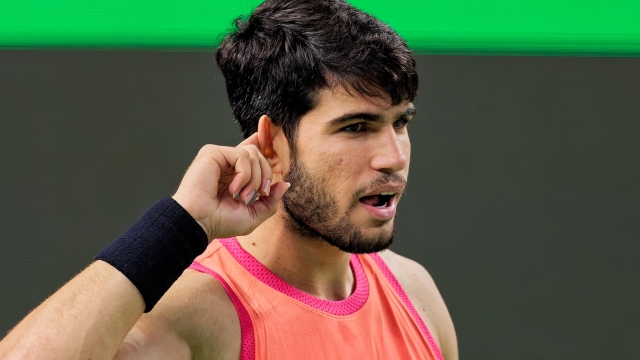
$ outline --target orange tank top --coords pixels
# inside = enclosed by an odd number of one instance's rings
[[[196,258],[190,268],[214,276],[225,288],[237,311],[240,320],[242,341],[241,360],[266,359],[282,360],[301,359],[307,360],[324,359],[400,359],[443,360],[441,352],[423,321],[394,276],[378,254],[352,255],[350,264],[355,277],[355,291],[347,298],[340,301],[330,301],[317,298],[295,288],[277,276],[241,247],[236,238],[214,240],[203,254]]]

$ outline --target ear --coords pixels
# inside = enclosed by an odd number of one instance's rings
[[[273,124],[268,115],[262,115],[259,120],[258,127],[258,135],[259,149],[271,166],[274,173],[282,173],[282,158],[276,149],[282,148],[277,144],[277,140],[284,137],[281,128]]]

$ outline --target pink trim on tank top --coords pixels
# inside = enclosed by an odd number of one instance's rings
[[[373,260],[379,268],[386,278],[396,293],[405,305],[414,319],[418,326],[425,336],[437,360],[444,360],[441,352],[438,346],[423,320],[418,313],[395,276],[393,274],[384,261],[377,253],[368,254]]]
[[[333,315],[342,316],[350,315],[361,309],[368,299],[369,293],[369,284],[361,263],[356,255],[352,255],[350,259],[350,263],[355,279],[355,289],[353,293],[345,299],[338,301],[331,301],[318,298],[305,293],[292,286],[283,280],[267,268],[244,249],[241,246],[236,238],[220,239],[220,242],[238,262],[242,266],[252,275],[263,283],[280,292],[311,307],[328,313]]]
[[[252,320],[248,312],[233,290],[226,281],[226,280],[217,273],[206,267],[194,261],[189,268],[201,272],[206,273],[214,277],[222,284],[236,309],[239,318],[241,329],[241,360],[255,360],[255,344]]]

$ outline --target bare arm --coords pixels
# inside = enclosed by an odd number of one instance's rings
[[[145,310],[145,296],[132,282],[113,266],[101,261],[96,261],[40,305],[12,330],[0,343],[0,358],[57,358],[110,359],[114,357],[121,343]],[[288,187],[286,183],[278,182],[269,188],[267,181],[273,179],[271,168],[259,149],[264,149],[266,144],[259,144],[258,135],[254,134],[235,148],[208,145],[202,148],[186,173],[176,193],[173,197],[204,229],[210,242],[214,237],[226,237],[248,234],[276,211],[280,199]],[[256,191],[262,196],[258,201],[245,205]],[[154,243],[145,243],[143,249],[154,249]],[[234,194],[247,201],[234,200]],[[136,267],[134,262],[127,267]]]
[[[151,312],[143,314],[121,345],[114,359],[118,360],[165,359],[179,360],[184,359],[238,359],[241,351],[241,336],[240,325],[236,310],[222,285],[210,275],[187,269],[174,284]]]
[[[108,359],[114,356],[119,344],[144,311],[144,302],[138,290],[125,276],[107,263],[96,261],[70,281],[27,316],[0,344],[0,357],[23,358],[41,358],[46,354],[55,354],[55,358],[63,358]]]

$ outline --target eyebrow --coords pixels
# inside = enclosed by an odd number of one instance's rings
[[[327,125],[331,127],[338,126],[349,122],[355,120],[364,120],[368,122],[379,123],[384,122],[382,115],[378,113],[356,112],[352,113],[348,113],[328,121]],[[411,105],[411,107],[397,117],[395,121],[405,119],[415,115],[416,111],[415,107]]]

